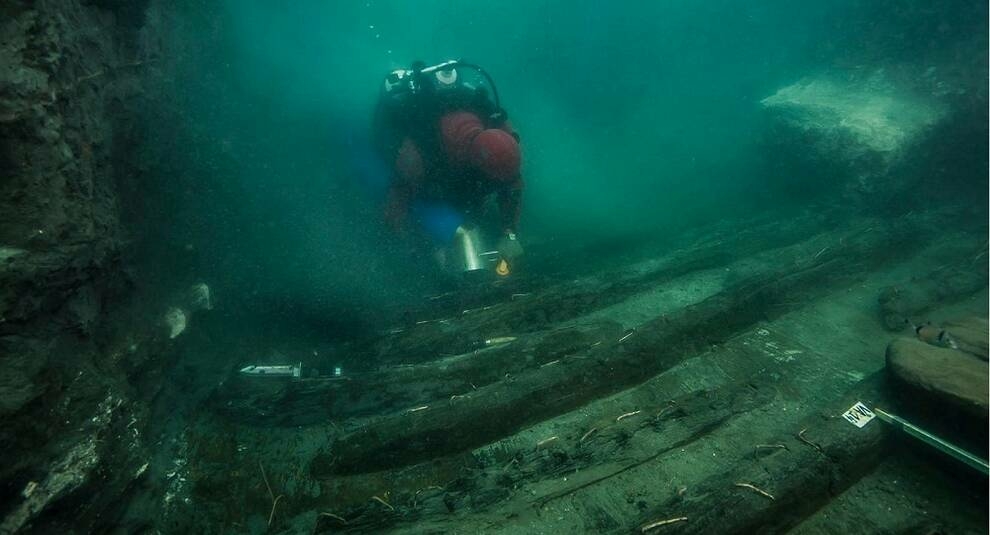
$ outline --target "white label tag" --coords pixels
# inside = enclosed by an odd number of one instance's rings
[[[862,428],[877,416],[867,407],[862,402],[858,402],[843,414],[843,418],[850,422],[858,428]]]

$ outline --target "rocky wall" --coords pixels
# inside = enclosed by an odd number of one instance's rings
[[[0,469],[0,533],[92,531],[113,521],[122,494],[145,473],[147,404],[155,391],[145,379],[165,367],[168,337],[151,321],[143,332],[115,327],[110,309],[125,309],[131,286],[120,258],[126,240],[120,222],[117,182],[140,173],[132,152],[140,135],[133,111],[146,103],[142,81],[156,62],[153,27],[146,27],[148,2],[45,0],[0,3],[0,425],[0,445],[7,460]]]

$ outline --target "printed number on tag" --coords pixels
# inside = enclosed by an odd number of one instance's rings
[[[859,428],[863,427],[877,416],[867,407],[862,402],[858,402],[843,414],[843,418]]]

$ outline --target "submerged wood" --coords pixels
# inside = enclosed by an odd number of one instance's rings
[[[636,334],[623,342],[598,345],[564,359],[555,366],[535,367],[482,388],[457,403],[435,403],[416,413],[399,412],[373,421],[335,441],[326,453],[316,457],[311,466],[315,476],[369,472],[406,465],[480,446],[529,425],[573,409],[595,399],[637,384],[755,323],[783,311],[779,303],[799,302],[827,291],[830,283],[864,274],[879,263],[907,253],[917,241],[918,227],[903,219],[889,224],[874,223],[820,235],[810,240],[757,256],[767,268],[746,277],[710,298],[657,319],[639,328]]]
[[[446,323],[431,321],[424,325],[413,325],[399,333],[369,342],[366,346],[352,348],[358,353],[374,355],[378,362],[417,363],[436,359],[439,353],[458,354],[468,352],[472,342],[509,333],[514,334],[544,332],[561,323],[617,303],[646,288],[694,272],[723,266],[737,259],[808,239],[821,227],[819,216],[805,215],[785,223],[771,220],[741,229],[726,229],[704,240],[665,254],[660,260],[630,267],[625,266],[613,272],[561,281],[561,277],[547,276],[524,280],[522,288],[505,290],[502,303],[487,301],[456,307],[438,310],[433,302],[414,316],[432,319],[448,319]],[[530,294],[523,299],[516,300],[512,297],[518,289]],[[473,312],[463,314],[466,309]]]
[[[858,400],[870,407],[886,406],[890,400],[882,370],[864,380],[841,399],[828,404],[825,413],[808,417],[792,435],[778,437],[787,448],[694,485],[683,495],[672,496],[666,503],[656,504],[643,513],[639,524],[645,524],[659,516],[691,518],[691,522],[678,527],[678,533],[783,533],[876,467],[888,452],[892,430],[877,419],[858,429],[840,416]],[[747,482],[773,495],[773,501],[746,488],[736,487],[735,482]],[[802,429],[806,430],[803,437],[818,449],[798,438],[797,433]]]
[[[438,524],[425,532],[442,532],[451,512],[468,510],[478,513],[502,506],[511,494],[509,489],[523,489],[545,481],[544,493],[536,496],[533,505],[541,506],[569,496],[588,487],[604,484],[711,434],[747,412],[766,406],[778,393],[773,381],[763,373],[756,372],[746,380],[731,383],[709,390],[697,391],[665,401],[656,400],[656,407],[643,406],[642,418],[615,423],[613,415],[602,417],[592,425],[602,425],[601,431],[584,441],[580,440],[581,431],[591,422],[581,418],[558,427],[558,434],[536,442],[524,443],[509,441],[473,452],[454,480],[446,481],[443,487],[429,486],[419,489],[409,500],[409,493],[397,498],[396,510],[383,515],[365,503],[343,509],[342,514],[350,520],[347,526],[336,526],[338,530],[359,533],[375,532],[394,527],[418,527],[423,522]],[[649,399],[651,388],[644,386],[642,400]],[[405,477],[416,477],[417,467],[412,467]],[[523,501],[516,506],[527,506]]]
[[[421,311],[420,316],[437,319],[420,321],[366,345],[349,348],[352,352],[375,356],[375,361],[387,364],[385,369],[346,375],[343,380],[311,379],[291,382],[235,377],[225,383],[214,395],[214,409],[228,419],[251,426],[291,426],[312,425],[392,411],[438,399],[458,397],[531,367],[535,363],[546,365],[593,345],[622,337],[617,323],[603,322],[559,328],[555,325],[619,302],[636,293],[688,273],[724,266],[736,259],[806,239],[820,223],[808,215],[783,225],[774,221],[702,241],[671,253],[661,260],[606,276],[589,277],[564,283],[556,282],[523,299],[513,299],[511,291],[501,304],[465,315],[459,306],[445,312],[431,300],[432,309]],[[518,337],[515,342],[479,350],[479,342],[508,334]]]
[[[772,402],[790,387],[762,371],[763,352],[745,336],[729,343],[731,354],[750,360],[736,351],[752,352],[752,363],[738,380],[710,390],[697,391],[663,402],[649,384],[636,387],[638,401],[653,400],[671,411],[643,405],[644,418],[615,424],[613,416],[601,414],[558,422],[553,428],[558,437],[550,448],[538,448],[514,438],[475,450],[465,461],[456,479],[444,482],[443,487],[424,487],[410,499],[411,489],[396,498],[397,510],[386,516],[362,503],[341,513],[349,519],[362,519],[362,523],[335,528],[347,532],[363,533],[394,529],[398,532],[446,532],[458,522],[451,513],[469,511],[473,514],[515,515],[530,507],[581,510],[590,500],[620,498],[657,467],[665,465],[667,456],[676,457],[698,440],[733,432],[734,421]],[[763,496],[739,483],[749,484],[774,496],[774,500],[791,498],[790,467],[793,462],[806,467],[794,472],[801,479],[805,470],[824,472],[822,461],[832,458],[847,460],[862,457],[868,461],[850,471],[837,472],[831,490],[837,492],[874,467],[876,456],[886,451],[883,445],[873,452],[873,435],[863,433],[838,416],[857,400],[872,406],[888,406],[884,385],[872,377],[849,390],[835,390],[822,410],[780,427],[770,437],[780,448],[741,456],[735,469],[669,489],[669,498],[647,502],[639,516],[600,512],[612,532],[635,530],[659,517],[677,517],[695,513],[682,511],[685,500],[707,502],[710,487],[718,499],[740,500],[743,507],[749,507],[745,493]],[[744,532],[751,519],[737,527],[732,519],[723,519],[725,527],[714,531]],[[601,432],[582,443],[580,432],[590,425],[603,425]],[[428,463],[409,469],[404,478],[422,470],[422,474],[432,473]],[[763,520],[772,519],[772,511],[760,509]],[[882,424],[875,420],[866,429],[875,430]],[[717,494],[732,488],[741,491],[736,494]],[[819,483],[813,494],[829,487]],[[335,477],[345,488],[352,484]],[[787,498],[779,495],[780,488],[788,492]],[[530,489],[538,491],[529,499]],[[827,422],[845,424],[832,427]],[[772,471],[774,478],[764,477]]]
[[[229,419],[250,425],[271,426],[294,426],[318,424],[345,418],[366,416],[389,411],[400,411],[437,400],[453,404],[474,396],[480,388],[528,369],[576,354],[601,341],[613,339],[621,335],[621,326],[610,322],[598,322],[541,333],[521,336],[511,342],[483,348],[421,364],[394,366],[371,372],[355,374],[338,379],[273,380],[269,378],[237,377],[231,379],[214,397],[215,410]]]
[[[950,262],[913,279],[882,289],[878,297],[878,302],[881,318],[886,328],[892,331],[903,331],[913,323],[921,324],[925,322],[925,313],[937,306],[956,299],[973,294],[986,286],[988,273],[984,243],[979,245],[960,252],[961,261]]]

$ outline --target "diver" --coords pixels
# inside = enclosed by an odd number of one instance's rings
[[[408,238],[416,237],[431,244],[437,261],[448,270],[469,272],[486,270],[493,264],[498,275],[509,275],[512,263],[523,253],[517,234],[523,186],[519,139],[498,99],[498,93],[490,76],[478,66],[455,60],[428,67],[421,62],[414,63],[410,69],[395,70],[387,75],[383,83],[373,122],[373,141],[376,150],[390,168],[391,178],[384,209],[385,224],[392,230]],[[486,251],[483,245],[482,229],[499,238],[496,251]]]

